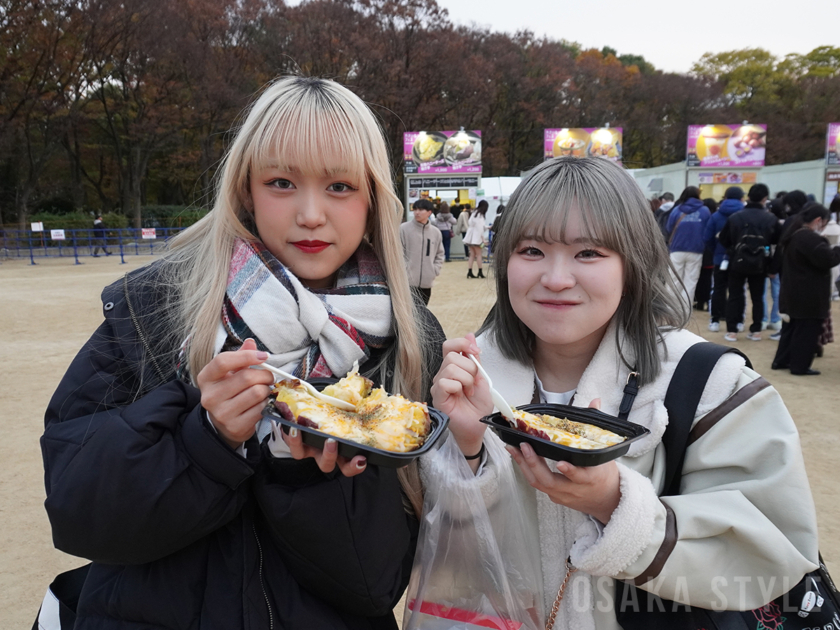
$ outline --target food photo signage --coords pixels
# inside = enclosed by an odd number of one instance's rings
[[[836,123],[829,123],[827,135],[827,148],[826,157],[828,165],[840,165],[840,122]]]
[[[466,131],[462,129],[458,131],[424,131],[404,133],[404,151],[405,173],[409,174],[472,173],[481,173],[481,131]]]
[[[687,166],[744,167],[764,167],[767,125],[754,124],[744,125],[692,125],[688,127],[687,150]]]
[[[546,159],[562,156],[585,157],[602,157],[620,164],[622,160],[623,146],[623,140],[622,127],[606,127],[604,128],[578,128],[544,129],[544,154]]]

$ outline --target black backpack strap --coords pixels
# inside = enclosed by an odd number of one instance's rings
[[[638,381],[639,375],[635,368],[628,376],[624,390],[617,417],[622,420],[627,420],[636,396],[637,396],[639,390]]]
[[[666,460],[665,482],[662,496],[673,496],[679,494],[682,468],[689,435],[697,408],[710,375],[721,356],[728,353],[736,353],[744,358],[748,367],[753,367],[747,356],[735,348],[707,342],[703,342],[691,346],[682,357],[671,379],[664,401],[669,419],[662,441],[665,448]]]

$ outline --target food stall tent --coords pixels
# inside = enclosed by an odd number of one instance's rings
[[[486,200],[489,206],[486,216],[486,226],[491,226],[496,216],[497,210],[500,205],[506,205],[511,195],[521,181],[522,177],[486,177],[482,179],[482,187],[477,193],[477,201]]]

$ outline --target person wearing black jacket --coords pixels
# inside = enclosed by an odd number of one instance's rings
[[[747,203],[743,209],[731,215],[718,235],[718,242],[727,249],[729,263],[728,278],[728,296],[726,316],[727,332],[724,338],[728,341],[737,341],[737,328],[745,308],[744,285],[748,283],[752,304],[752,321],[747,338],[754,341],[760,341],[764,313],[763,300],[764,286],[770,259],[770,246],[776,244],[779,239],[780,227],[775,217],[765,209],[765,203],[769,195],[769,190],[765,184],[755,184],[749,190]],[[750,245],[760,244],[766,251],[757,269],[739,266],[739,257],[736,252],[746,235],[752,237]]]
[[[364,456],[341,457],[333,440],[320,449],[303,444],[300,430],[285,432],[262,414],[273,380],[270,371],[248,368],[265,361],[305,379],[344,375],[358,360],[360,372],[385,388],[416,400],[429,399],[430,374],[440,366],[443,333],[436,319],[411,297],[398,240],[399,202],[392,190],[387,148],[373,114],[354,93],[331,81],[290,77],[271,84],[252,107],[226,157],[214,209],[204,219],[176,237],[164,259],[126,276],[102,293],[104,321],[75,358],[50,401],[41,442],[45,468],[46,507],[57,549],[93,561],[83,570],[74,613],[76,629],[224,630],[278,628],[397,629],[392,611],[409,580],[422,501],[416,464],[397,470],[369,464]],[[334,147],[352,147],[360,152],[343,155]]]
[[[112,255],[107,249],[106,232],[106,228],[101,215],[96,215],[93,226],[94,241],[96,244],[91,255],[94,257],[98,257],[97,250],[102,249],[106,256]]]
[[[779,246],[782,251],[782,275],[780,294],[780,311],[789,315],[789,320],[783,324],[778,348],[772,364],[772,369],[789,369],[792,375],[818,375],[819,371],[811,368],[824,320],[830,313],[831,289],[831,268],[840,264],[840,246],[831,246],[826,238],[819,234],[829,222],[829,211],[818,203],[809,203],[797,214],[784,234]]]

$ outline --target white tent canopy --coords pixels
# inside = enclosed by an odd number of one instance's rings
[[[510,196],[519,184],[522,177],[483,177],[481,181],[482,189],[485,193],[477,195],[477,202],[483,199],[488,202],[489,206],[485,218],[487,227],[492,225],[497,213],[497,208],[501,205],[507,204]]]
[[[482,177],[481,182],[481,187],[484,191],[483,197],[489,201],[495,197],[504,204],[521,181],[521,177]]]

